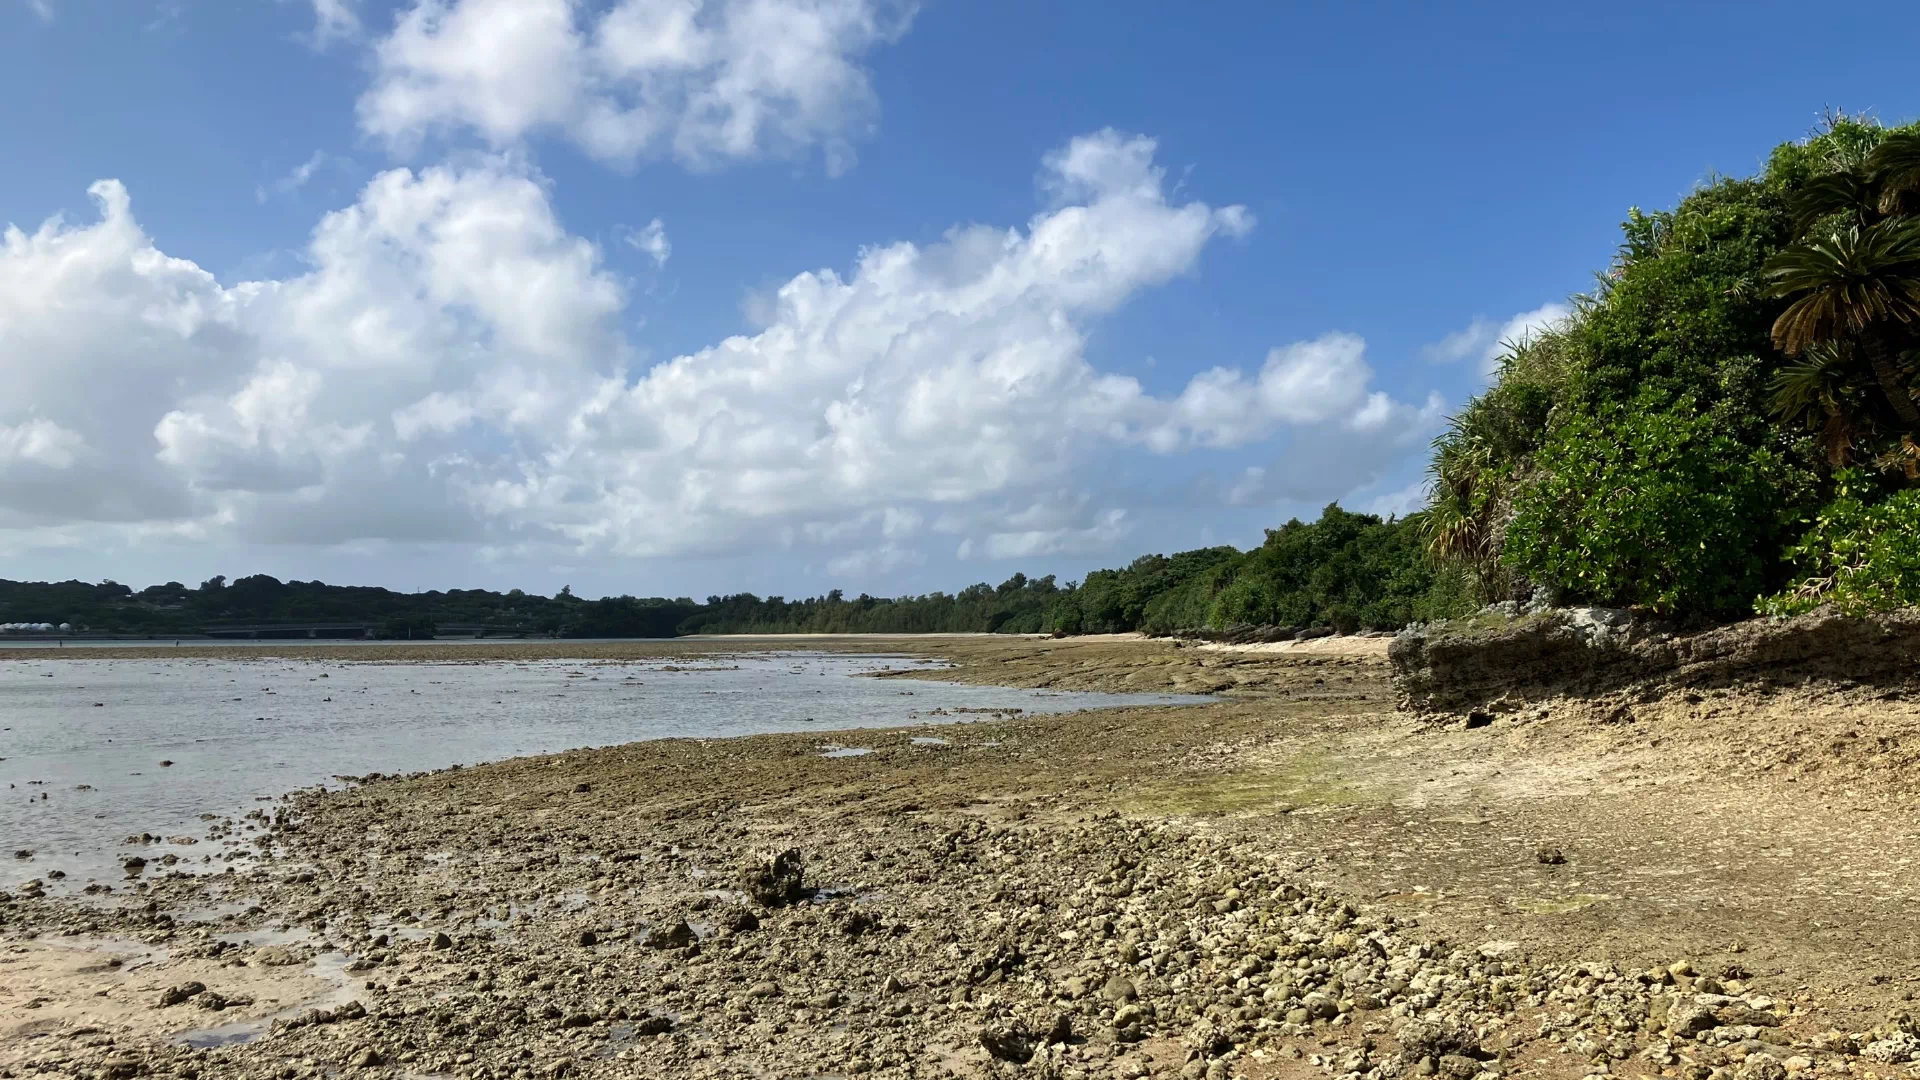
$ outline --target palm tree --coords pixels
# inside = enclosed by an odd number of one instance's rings
[[[1858,345],[1896,417],[1908,431],[1920,430],[1920,407],[1916,407],[1900,348],[1911,340],[1915,322],[1920,322],[1920,222],[1893,219],[1866,227],[1856,224],[1817,239],[1802,240],[1776,255],[1765,268],[1771,297],[1792,299],[1771,328],[1774,345],[1796,358],[1817,344],[1851,340]]]

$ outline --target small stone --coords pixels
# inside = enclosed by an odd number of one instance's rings
[[[383,1064],[383,1057],[376,1049],[368,1047],[353,1055],[350,1063],[353,1067],[366,1068],[378,1067]]]
[[[697,936],[688,923],[682,919],[666,927],[656,927],[648,932],[642,942],[643,946],[656,949],[683,948],[697,942]]]
[[[761,981],[750,986],[746,992],[749,997],[759,999],[765,999],[779,996],[781,992],[777,984],[770,981]]]
[[[567,1029],[583,1028],[590,1026],[598,1019],[594,1014],[585,1012],[577,1012],[566,1016],[562,1021],[561,1026]]]
[[[977,1040],[993,1058],[1018,1064],[1023,1064],[1031,1060],[1034,1055],[1032,1040],[1023,1032],[1015,1028],[1003,1026],[993,1026],[982,1029]]]
[[[202,983],[195,981],[190,981],[164,989],[158,1003],[159,1007],[167,1007],[184,1002],[204,992],[206,988]]]
[[[598,936],[593,930],[585,930],[580,933],[578,937],[578,944],[583,947],[592,947],[598,944]]]
[[[633,1024],[633,1034],[638,1037],[650,1037],[668,1033],[673,1029],[674,1023],[672,1019],[666,1016],[658,1015],[648,1015]]]
[[[1182,1040],[1183,1044],[1190,1048],[1203,1059],[1220,1057],[1232,1049],[1233,1043],[1231,1035],[1210,1021],[1201,1020],[1188,1030]]]
[[[1313,1020],[1330,1020],[1339,1014],[1340,1010],[1336,1001],[1325,993],[1309,993],[1302,1001],[1301,1007]]]
[[[1112,1002],[1121,1003],[1134,1000],[1137,995],[1137,990],[1134,984],[1124,977],[1115,975],[1102,986],[1101,993],[1102,997]]]
[[[1762,1053],[1750,1053],[1735,1073],[1736,1080],[1787,1080],[1787,1070],[1781,1062],[1770,1054]]]
[[[1067,1044],[1073,1039],[1072,1016],[1064,1011],[1055,1014],[1054,1020],[1048,1031],[1045,1040],[1048,1045]]]
[[[1565,864],[1567,860],[1565,854],[1559,847],[1548,845],[1541,845],[1536,850],[1535,855],[1538,862],[1544,865],[1560,865]]]
[[[451,949],[454,944],[453,940],[450,936],[443,932],[436,932],[433,936],[430,943],[431,948],[435,950],[444,950]]]

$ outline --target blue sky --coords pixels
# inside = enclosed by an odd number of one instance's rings
[[[1909,61],[1920,9],[1856,4],[1853,35],[1810,35],[1800,4],[1181,5],[850,0],[179,0],[0,0],[2,219],[21,230],[0,253],[0,543],[13,577],[110,577],[134,583],[253,572],[404,587],[491,586],[641,594],[907,592],[1120,563],[1143,551],[1259,541],[1260,529],[1329,502],[1387,510],[1415,506],[1426,438],[1479,385],[1492,337],[1546,318],[1607,260],[1627,206],[1669,206],[1711,173],[1751,173],[1774,143],[1805,134],[1828,106],[1904,121],[1920,113]]]

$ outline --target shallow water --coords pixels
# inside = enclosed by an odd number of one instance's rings
[[[636,740],[963,722],[1003,712],[1051,713],[1119,705],[1199,701],[1191,697],[1071,693],[857,678],[863,672],[929,663],[897,657],[760,653],[714,660],[468,662],[435,664],[356,663],[345,659],[27,659],[0,664],[0,883],[10,887],[59,869],[69,876],[49,887],[70,891],[94,880],[123,887],[120,860],[135,853],[149,860],[148,875],[171,870],[219,873],[257,830],[242,816],[293,789],[369,772],[398,773]],[[203,813],[234,819],[230,835],[209,839]],[[195,844],[123,843],[126,836],[197,839]],[[181,861],[170,868],[158,863],[169,852]]]

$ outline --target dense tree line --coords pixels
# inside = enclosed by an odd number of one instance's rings
[[[1161,633],[1190,628],[1241,624],[1330,627],[1342,631],[1400,628],[1410,621],[1449,617],[1467,610],[1463,576],[1428,559],[1416,519],[1387,520],[1329,505],[1315,523],[1293,520],[1267,532],[1264,544],[1245,552],[1225,546],[1141,557],[1124,569],[1095,571],[1051,607],[1045,627],[1070,633],[1142,631]]]
[[[367,624],[381,637],[426,638],[447,626],[485,628],[491,632],[560,636],[673,637],[681,622],[700,607],[691,600],[620,597],[589,601],[574,597],[567,588],[550,598],[520,591],[458,590],[402,593],[376,587],[330,585],[317,581],[281,581],[266,574],[231,580],[219,576],[191,588],[175,581],[136,590],[110,580],[96,584],[74,581],[52,583],[0,581],[0,622],[61,622],[96,632],[138,634],[190,634],[242,626],[289,624]]]
[[[800,601],[743,594],[693,599],[614,597],[586,601],[565,590],[553,597],[475,589],[410,593],[254,576],[229,581],[217,577],[193,589],[173,582],[136,591],[117,582],[0,583],[0,621],[68,623],[94,632],[180,634],[271,624],[368,624],[384,637],[426,638],[448,629],[568,637],[661,637],[707,633],[1115,632],[1251,623],[1329,626],[1344,630],[1397,627],[1410,619],[1449,613],[1461,604],[1460,575],[1436,567],[1421,547],[1420,535],[1411,521],[1387,521],[1329,506],[1317,523],[1289,521],[1251,551],[1220,547],[1138,558],[1125,568],[1094,571],[1082,584],[1016,574],[997,586],[981,583],[957,591],[894,598],[846,597],[840,590]]]

